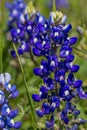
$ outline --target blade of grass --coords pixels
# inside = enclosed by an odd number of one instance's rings
[[[34,130],[36,130],[36,124],[37,126],[36,121],[37,123],[36,118],[36,117],[33,104],[32,100],[29,89],[28,85],[26,81],[24,71],[22,66],[21,61],[16,48],[15,44],[13,42],[14,51],[15,49],[16,54],[19,64],[21,71],[23,79],[25,86],[27,97],[30,105],[31,111],[31,115],[33,122],[34,126],[33,124]]]
[[[0,28],[0,71],[2,74],[3,70],[3,47],[4,39],[3,35],[4,29],[4,22],[3,24],[4,18],[4,5],[5,1],[3,0],[1,0],[0,8],[1,10],[1,16],[0,21],[1,19],[0,23],[1,27]]]
[[[81,105],[79,103],[76,105],[77,107],[81,112],[81,117],[86,120],[87,120],[87,116],[84,111],[83,108],[82,106],[81,108]]]

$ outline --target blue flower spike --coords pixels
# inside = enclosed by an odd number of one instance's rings
[[[11,79],[11,75],[8,73],[3,73],[1,74],[0,75],[0,88],[1,86],[0,90],[1,88],[0,93],[0,129],[6,130],[10,130],[11,128],[16,129],[20,129],[21,125],[21,122],[20,121],[16,122],[15,123],[14,119],[18,114],[18,110],[16,109],[17,110],[12,110],[11,105],[10,107],[9,102],[10,98],[16,98],[18,96],[18,92],[15,85],[12,86],[10,83]]]

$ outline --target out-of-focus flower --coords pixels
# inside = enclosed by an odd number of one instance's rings
[[[59,10],[61,8],[65,8],[69,6],[69,1],[67,0],[55,0],[56,5],[56,9]]]
[[[6,3],[6,7],[7,7],[9,11],[8,24],[8,29],[11,29],[15,24],[15,22],[19,22],[18,21],[22,23],[24,23],[26,18],[27,19],[28,19],[27,10],[25,9],[26,7],[26,5],[24,1],[22,0],[16,0],[18,1],[13,0],[15,1],[12,3]]]
[[[4,73],[0,74],[0,129],[10,130],[12,128],[16,129],[20,129],[21,125],[21,122],[19,121],[15,122],[14,119],[18,114],[18,110],[16,109],[17,110],[12,110],[11,106],[9,105],[9,101],[11,98],[15,98],[17,97],[19,93],[18,90],[17,90],[15,85],[11,85],[10,83],[11,79],[11,77],[9,73]]]

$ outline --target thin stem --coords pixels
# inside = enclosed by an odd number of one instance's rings
[[[29,52],[29,53],[32,60],[35,65],[35,66],[39,66],[38,65],[35,59],[34,58],[33,54],[32,53],[31,48]]]
[[[83,109],[79,104],[75,105],[77,106],[77,110],[78,108],[81,112],[81,114],[82,118],[86,120],[87,118],[87,116],[83,110]]]
[[[33,104],[32,100],[29,89],[28,85],[26,81],[24,72],[21,62],[19,55],[18,55],[16,47],[14,43],[13,42],[13,46],[16,53],[19,64],[22,74],[22,75],[24,82],[27,96],[30,106],[31,110],[31,114],[34,125],[33,128],[34,126],[34,130],[36,130],[36,124],[37,120],[36,122],[36,117]]]
[[[37,6],[38,0],[34,0],[33,5],[34,3],[35,8]]]
[[[84,55],[83,52],[77,51],[79,50],[74,49],[74,51],[76,55],[81,57],[87,60],[87,55]]]
[[[4,40],[3,35],[4,27],[3,23],[4,19],[4,5],[5,1],[3,0],[1,0],[1,5],[0,3],[1,7],[0,5],[1,11],[1,26],[0,30],[1,28],[0,35],[0,71],[2,74],[3,70],[3,46]]]
[[[2,38],[0,38],[0,71],[2,74],[3,69],[2,56]]]
[[[86,53],[87,55],[87,52],[85,52],[82,50],[75,47],[74,46],[74,50],[75,50],[82,53]]]

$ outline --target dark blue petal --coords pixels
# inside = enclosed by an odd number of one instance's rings
[[[11,112],[9,114],[10,117],[13,118],[18,114],[18,110],[11,110]]]
[[[69,40],[70,44],[71,45],[72,45],[76,43],[77,41],[77,37],[74,37],[70,38],[70,42]]]
[[[53,106],[50,107],[50,112],[53,113],[54,112],[56,108]]]
[[[19,48],[18,49],[18,54],[21,55],[22,55],[24,51],[23,50],[21,47]]]
[[[68,76],[67,81],[69,85],[72,85],[75,79],[73,73],[70,73]]]
[[[46,128],[52,128],[54,124],[52,123],[54,122],[46,121],[45,126],[46,124]]]
[[[40,76],[42,72],[43,71],[39,68],[36,68],[33,70],[35,75],[39,75]]]
[[[16,29],[12,29],[11,32],[12,37],[17,37],[17,30]]]
[[[47,88],[43,86],[41,86],[40,89],[41,92],[47,92]]]
[[[13,50],[11,50],[10,53],[14,59],[15,58],[18,56],[16,56],[16,52]]]
[[[34,101],[39,102],[40,102],[41,98],[40,99],[40,95],[36,94],[33,94],[32,97]]]
[[[54,116],[52,115],[50,120],[48,121],[46,121],[45,126],[46,124],[46,128],[52,128],[54,125]]]
[[[15,122],[14,127],[15,129],[19,129],[21,126],[22,125],[21,122],[17,121],[19,122]]]
[[[33,52],[35,56],[41,56],[41,51],[35,48],[33,48]]]
[[[72,62],[74,59],[74,55],[70,54],[72,55],[68,55],[66,58],[67,61]]]
[[[13,91],[10,95],[11,98],[16,98],[19,94],[18,90],[14,90],[16,91]]]
[[[40,22],[37,26],[40,31],[43,32],[45,31],[45,28]]]
[[[80,69],[79,65],[73,65],[71,69],[72,72],[76,72]]]
[[[38,50],[42,50],[43,49],[42,44],[41,42],[36,42],[35,45]]]
[[[82,80],[77,80],[73,82],[73,85],[76,89],[77,88],[82,86]]]
[[[43,117],[44,115],[43,111],[39,110],[36,110],[36,112],[39,117]]]
[[[61,113],[61,119],[65,122],[63,123],[68,124],[69,120],[67,116],[67,111],[63,110]]]
[[[85,92],[81,91],[79,94],[79,98],[83,99],[87,99],[87,92]]]
[[[72,52],[72,48],[66,47],[68,46],[63,46],[60,50],[60,56],[61,58],[65,58]]]
[[[78,110],[74,110],[73,113],[76,118],[80,113],[80,111]]]
[[[72,25],[70,24],[68,24],[63,27],[63,31],[67,33],[72,29]]]

